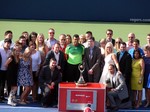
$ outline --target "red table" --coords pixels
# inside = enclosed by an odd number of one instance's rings
[[[59,112],[68,112],[83,111],[87,104],[91,104],[91,107],[94,112],[105,112],[105,103],[106,89],[105,85],[98,83],[88,83],[86,87],[78,87],[74,84],[76,83],[66,82],[64,82],[59,84],[59,91],[58,106]]]

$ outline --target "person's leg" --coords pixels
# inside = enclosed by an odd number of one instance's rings
[[[38,77],[36,77],[36,72],[32,72],[33,76],[33,83],[34,81],[32,88],[32,97],[34,103],[37,99],[38,89]]]
[[[50,99],[50,95],[51,91],[49,87],[47,86],[43,86],[41,89],[41,90],[43,94],[41,101],[43,107],[44,106],[48,106],[51,101],[48,99]]]
[[[66,77],[66,81],[70,82],[74,82],[74,78],[73,73],[74,75],[73,70],[73,65],[72,65],[68,63],[67,64]]]
[[[20,101],[23,105],[23,102],[25,104],[26,103],[26,99],[29,93],[30,93],[31,87],[27,86],[24,88],[23,94],[22,92],[21,96]]]
[[[24,100],[27,104],[27,99],[31,91],[31,86],[27,86],[26,88],[27,90],[25,91],[27,91],[24,97]]]
[[[110,91],[107,93],[108,98],[110,102],[110,104],[112,108],[117,107],[117,105],[115,99],[116,98],[118,98],[118,94],[116,92]]]
[[[94,78],[93,74],[91,75],[92,74],[88,74],[88,81],[90,82],[94,82]]]
[[[11,91],[10,91],[7,104],[11,105],[12,106],[16,106],[18,104],[14,102],[14,98],[17,90],[17,86],[12,86]]]
[[[133,90],[132,94],[133,92],[133,106],[135,107],[137,104],[136,98],[137,96],[137,91],[135,90]]]
[[[4,98],[4,90],[6,77],[6,71],[1,71],[0,69],[0,100],[1,102]]]
[[[12,90],[14,91],[13,100],[15,102],[17,102],[16,95],[18,87],[16,86],[12,86]]]
[[[149,106],[150,104],[150,88],[148,88],[148,94]]]
[[[147,88],[146,91],[146,105],[143,107],[148,107],[150,104],[150,89]]]
[[[138,90],[137,93],[138,91],[138,99],[137,104],[135,108],[139,108],[141,103],[142,97],[142,90]]]

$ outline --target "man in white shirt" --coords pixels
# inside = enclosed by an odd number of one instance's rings
[[[6,31],[4,35],[4,39],[9,38],[7,39],[11,39],[11,41],[12,41],[13,35],[12,31],[8,30],[9,31]],[[4,40],[0,41],[0,47],[3,47],[4,43]],[[11,42],[10,48],[11,50],[14,46],[14,42],[12,42]]]
[[[129,33],[128,36],[128,41],[126,43],[127,51],[129,51],[132,47],[133,49],[133,42],[135,38],[135,34],[133,33]]]
[[[55,30],[52,28],[51,27],[48,31],[48,37],[49,35],[48,39],[45,40],[45,43],[48,47],[50,51],[54,45],[54,44],[58,42],[58,40],[56,40],[54,36],[55,34]]]
[[[6,75],[7,69],[5,65],[5,63],[7,59],[10,55],[11,53],[10,46],[12,41],[10,40],[12,39],[7,38],[4,40],[4,44],[3,47],[0,47],[1,60],[0,75],[0,102],[3,102],[4,98],[5,100],[4,95],[4,91],[5,81],[7,80],[7,76]],[[11,86],[7,84],[7,86],[8,94],[9,94],[11,87]]]

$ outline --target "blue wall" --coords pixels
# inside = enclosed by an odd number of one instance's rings
[[[150,22],[150,0],[0,0],[0,19],[28,19],[57,20],[76,20],[97,21],[116,21],[127,22],[131,21],[138,22]]]

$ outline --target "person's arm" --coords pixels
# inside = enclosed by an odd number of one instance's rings
[[[9,57],[5,63],[5,67],[9,67],[7,66],[11,63],[9,62],[12,62],[12,57]]]
[[[37,51],[38,53],[38,70],[36,72],[36,76],[40,75],[39,74],[40,69],[42,60],[41,61],[41,56],[39,51]]]
[[[114,62],[116,66],[118,71],[120,71],[119,63],[118,62],[117,58],[115,54],[113,54],[111,55]]]
[[[139,83],[142,83],[144,75],[145,64],[143,58],[140,62],[141,69],[141,73]]]
[[[30,58],[30,69],[29,67],[31,75],[32,75],[32,58]]]
[[[96,53],[96,58],[97,58],[95,63],[89,71],[90,73],[90,70],[92,75],[94,71],[97,67],[99,67],[101,55],[100,49],[99,49],[95,51]]]
[[[115,88],[115,92],[116,91],[123,89],[123,85],[124,87],[126,83],[125,84],[125,80],[122,74],[118,73],[120,74],[115,74],[118,76],[117,79],[119,81],[119,85]]]
[[[100,49],[96,49],[98,50],[94,52],[96,52],[96,56],[97,60],[96,58],[96,63],[93,65],[91,69],[95,69],[95,68],[99,67],[101,57],[101,53]]]
[[[43,85],[44,83],[44,72],[45,70],[43,66],[42,68],[39,75],[39,81],[40,85]]]
[[[132,58],[130,54],[127,54],[127,56],[125,62],[126,65],[125,70],[125,74],[124,72],[125,76],[126,76],[130,77],[127,75],[130,75],[132,70],[132,66],[131,68],[132,62]]]
[[[50,60],[52,56],[51,57],[52,51],[49,51],[47,54],[43,63],[43,67],[45,65],[49,65]]]
[[[56,74],[52,74],[56,76],[55,79],[54,78],[50,84],[50,85],[54,87],[54,86],[59,84],[60,83],[62,79],[60,71],[57,69],[56,69],[54,73]]]
[[[45,52],[45,56],[47,54],[49,50],[47,45],[45,43],[45,48],[44,46]]]

